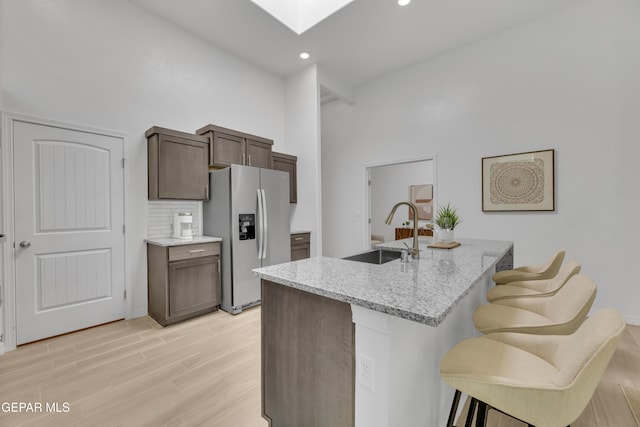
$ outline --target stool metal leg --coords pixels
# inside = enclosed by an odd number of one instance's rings
[[[476,420],[476,427],[486,427],[487,418],[488,406],[485,402],[479,401],[478,408],[478,414]]]
[[[465,425],[465,427],[472,427],[472,424],[475,411],[476,405],[478,401],[474,398],[472,398],[470,402],[469,409],[466,420]]]
[[[461,392],[458,390],[456,390],[454,396],[449,416],[447,423],[447,427],[454,427],[454,421],[457,410],[459,403]]]

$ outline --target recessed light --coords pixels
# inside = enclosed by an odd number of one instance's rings
[[[404,6],[408,5],[411,1],[412,0],[397,0],[397,4],[400,6]]]
[[[303,51],[304,52],[300,52],[299,57],[302,59],[309,59],[310,57],[310,56],[309,52]]]

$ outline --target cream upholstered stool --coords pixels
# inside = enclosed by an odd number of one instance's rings
[[[474,313],[473,318],[476,329],[485,334],[497,332],[517,332],[539,334],[572,334],[584,320],[592,305],[596,295],[596,284],[586,275],[579,274],[571,277],[563,287],[555,295],[540,297],[524,297],[500,300],[492,303],[479,306]]]
[[[383,235],[373,234],[371,236],[371,245],[372,249],[376,244],[384,243],[384,237]]]
[[[552,258],[545,264],[529,266],[524,266],[509,270],[500,271],[495,273],[492,278],[497,285],[500,285],[517,281],[530,280],[543,280],[553,278],[557,274],[564,259],[565,253],[562,249],[554,254]]]
[[[570,335],[538,335],[515,333],[497,333],[462,341],[445,354],[440,365],[440,375],[445,382],[456,389],[456,398],[451,409],[450,422],[455,414],[460,393],[465,393],[480,403],[475,426],[484,426],[486,422],[487,405],[533,426],[540,427],[561,427],[569,425],[579,417],[590,400],[612,356],[625,326],[623,317],[615,309],[603,309],[585,321],[576,332]],[[470,409],[467,421],[470,427],[474,411]]]
[[[549,296],[554,294],[573,276],[579,273],[581,269],[581,265],[578,261],[572,260],[567,263],[558,273],[554,278],[543,280],[530,280],[513,282],[499,286],[494,287],[489,290],[487,294],[487,301],[492,302],[504,299],[515,298],[525,296]]]

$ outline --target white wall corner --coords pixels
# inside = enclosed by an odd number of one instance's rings
[[[287,153],[297,156],[297,163],[298,203],[292,211],[291,225],[292,229],[311,231],[311,257],[322,253],[321,179],[320,132],[320,106],[317,67],[313,65],[285,79],[285,145]]]
[[[326,91],[330,93],[339,99],[350,104],[354,104],[355,95],[352,87],[336,78],[321,67],[317,67],[319,85]]]

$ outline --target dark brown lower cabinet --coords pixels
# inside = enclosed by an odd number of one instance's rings
[[[262,389],[263,415],[273,427],[323,426],[350,427],[354,425],[355,415],[355,329],[349,304],[284,286],[262,279]]]
[[[221,301],[220,254],[220,243],[214,242],[210,243],[193,244],[174,246],[163,246],[152,244],[147,244],[148,270],[148,312],[151,317],[164,326],[204,314],[218,309]]]
[[[310,258],[310,233],[292,233],[290,239],[291,261],[293,261],[301,259]]]
[[[395,228],[395,239],[398,240],[413,237],[413,228],[407,228],[401,227],[403,228]],[[433,231],[428,229],[424,229],[420,228],[422,229],[418,229],[418,236],[433,236]]]

